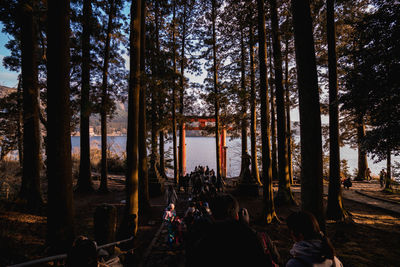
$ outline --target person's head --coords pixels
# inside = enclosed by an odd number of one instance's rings
[[[83,266],[88,267],[96,267],[98,263],[97,262],[97,246],[95,242],[83,236],[78,236],[75,240],[68,254],[67,259],[67,265],[65,266],[72,267],[79,267]]]
[[[335,251],[330,241],[323,233],[320,229],[318,222],[313,214],[309,212],[305,211],[298,211],[300,212],[295,212],[291,214],[287,217],[286,222],[293,239],[297,242],[301,241],[320,240],[322,241],[322,253],[328,258],[332,259],[335,254]]]
[[[173,211],[175,209],[175,205],[172,203],[170,203],[168,207],[168,210]]]
[[[287,217],[286,222],[292,236],[295,241],[307,240],[318,239],[320,236],[320,228],[318,223],[315,217],[311,213],[304,211],[298,211],[300,212],[295,212],[291,214]]]
[[[228,194],[223,194],[225,195],[219,195],[211,202],[210,203],[210,207],[214,216],[215,220],[238,220],[239,206],[238,202],[232,195]]]

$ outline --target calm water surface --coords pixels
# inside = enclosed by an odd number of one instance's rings
[[[187,171],[189,172],[199,165],[208,166],[212,169],[216,169],[215,141],[215,137],[186,137]],[[228,177],[234,177],[239,175],[240,170],[241,138],[231,139],[227,137],[226,141],[228,149],[227,152],[227,173]],[[341,153],[341,158],[348,160],[349,170],[351,174],[357,166],[357,160],[358,156],[357,151],[346,146],[340,149]],[[110,136],[108,139],[108,144],[112,152],[120,154],[125,151],[126,143],[126,136]],[[386,167],[386,160],[375,164],[372,159],[368,156],[368,164],[373,174],[378,174],[381,169]],[[71,137],[72,145],[72,152],[79,153],[80,137],[78,136]],[[91,147],[95,147],[100,148],[101,144],[101,136],[91,136]],[[172,142],[166,142],[165,149],[172,156]],[[400,157],[394,157],[393,161],[400,161]],[[247,145],[250,149],[250,140]]]

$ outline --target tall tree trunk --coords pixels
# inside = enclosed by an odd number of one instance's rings
[[[164,137],[164,130],[161,130],[159,133],[159,151],[160,157],[159,170],[161,177],[165,178],[167,177],[165,171],[165,150],[164,146],[165,142]],[[160,122],[163,117],[162,111],[160,109]],[[162,108],[162,105],[161,106]]]
[[[65,252],[71,246],[74,236],[74,229],[73,220],[74,214],[72,180],[71,145],[70,122],[71,117],[70,106],[70,82],[69,78],[70,68],[70,52],[69,48],[70,34],[69,16],[70,8],[70,0],[48,1],[47,22],[48,22],[47,43],[47,122],[48,126],[47,135],[47,167],[48,189],[47,214],[47,235],[46,240],[51,249],[51,253],[56,253]]]
[[[31,209],[35,210],[39,209],[42,204],[40,188],[40,142],[41,138],[40,134],[39,121],[38,86],[37,32],[36,21],[34,17],[34,13],[36,9],[37,2],[32,0],[21,0],[21,50],[23,101],[23,167],[21,187],[19,197],[27,202],[27,206]]]
[[[242,26],[241,28],[241,90],[240,94],[241,106],[241,144],[242,148],[241,152],[242,156],[241,165],[241,173],[243,172],[244,168],[249,168],[243,164],[248,160],[245,160],[247,156],[248,152],[247,137],[247,130],[248,126],[247,121],[247,96],[246,87],[245,66],[245,62],[246,58],[245,55],[246,51],[244,41],[244,30]]]
[[[365,137],[365,125],[363,115],[359,115],[358,114],[356,128],[357,126],[357,135],[358,155],[358,173],[356,179],[358,180],[362,180],[366,179],[365,174],[368,167],[367,156],[367,154],[365,150],[362,146],[362,141]]]
[[[270,0],[271,21],[272,29],[272,40],[274,61],[275,75],[276,100],[277,112],[278,147],[278,156],[279,178],[279,186],[276,200],[281,204],[295,204],[295,200],[291,191],[290,182],[287,146],[288,148],[286,134],[287,134],[286,123],[285,104],[283,82],[282,60],[280,39],[277,9],[277,5],[276,0]]]
[[[18,77],[17,96],[18,102],[17,100],[18,108],[18,114],[17,129],[17,139],[19,162],[21,169],[23,166],[23,128],[22,130],[23,124],[23,120],[22,93],[22,77],[20,74]]]
[[[184,139],[183,135],[184,127],[183,128],[184,120],[184,90],[185,92],[184,83],[184,72],[185,56],[186,34],[186,24],[187,2],[188,1],[184,0],[182,4],[184,5],[184,11],[182,21],[182,39],[180,67],[180,100],[179,111],[180,115],[179,130],[179,171],[180,169],[179,175],[184,177],[185,173],[183,161],[183,151],[185,147]]]
[[[327,29],[328,51],[329,84],[329,145],[330,149],[329,164],[329,181],[328,202],[326,214],[328,219],[332,219],[337,221],[344,219],[346,213],[343,207],[341,192],[340,169],[339,129],[339,118],[337,89],[337,68],[336,45],[335,27],[334,18],[334,0],[327,0],[326,4],[327,6]]]
[[[291,108],[290,107],[289,86],[289,66],[288,68],[289,62],[288,56],[289,52],[289,39],[288,37],[285,41],[285,93],[286,109],[286,113],[287,135],[287,139],[288,155],[288,159],[289,175],[291,184],[293,184],[293,173],[292,152],[292,145],[291,147],[292,142],[291,125],[290,112]]]
[[[218,68],[217,63],[216,30],[216,4],[215,0],[212,0],[211,20],[212,24],[212,40],[213,62],[213,76],[214,88],[215,100],[214,98],[215,124],[216,156],[217,176],[218,180],[221,176],[221,169],[220,150],[220,146],[219,137],[220,139],[219,130],[219,105],[220,107],[219,99]]]
[[[85,193],[93,191],[93,187],[91,177],[90,154],[90,141],[89,130],[90,106],[89,98],[90,88],[90,44],[91,22],[92,13],[91,0],[83,0],[83,18],[82,41],[82,67],[81,90],[80,134],[80,161],[79,176],[76,191]]]
[[[322,230],[325,231],[325,221],[323,211],[323,182],[322,145],[321,124],[318,83],[314,45],[312,20],[310,12],[310,4],[308,0],[303,1],[291,0],[292,7],[294,31],[298,82],[301,142],[301,201],[302,209],[310,212],[316,216]]]
[[[138,149],[139,157],[139,210],[140,214],[144,214],[149,212],[150,208],[149,194],[148,175],[147,145],[146,113],[146,85],[144,79],[140,79],[139,111],[139,127],[138,131],[139,145]],[[142,0],[141,11],[141,24],[140,47],[140,68],[141,76],[145,75],[145,47],[146,27],[145,23],[146,11],[146,0]]]
[[[142,0],[137,1],[132,1],[131,8],[130,37],[130,67],[129,84],[128,107],[128,123],[127,144],[126,148],[127,154],[127,171],[126,180],[127,200],[124,225],[125,236],[136,236],[138,225],[138,211],[139,207],[138,202],[138,194],[139,176],[138,178],[139,164],[138,154],[139,150],[138,139],[139,131],[139,99],[141,84],[140,64],[141,46],[141,10]]]
[[[258,8],[258,19],[259,51],[260,85],[261,107],[260,114],[261,112],[261,126],[262,148],[262,163],[263,191],[264,213],[265,219],[267,223],[277,220],[277,216],[275,210],[273,197],[272,180],[271,160],[270,139],[268,97],[267,61],[266,37],[265,22],[265,17],[264,0],[257,0]]]
[[[115,11],[114,0],[110,0],[109,4],[110,8],[108,16],[108,23],[106,36],[104,54],[103,73],[101,102],[101,147],[101,179],[99,191],[104,192],[108,192],[108,188],[107,179],[108,181],[107,172],[107,119],[108,97],[107,86],[108,88],[108,72],[110,53],[110,46],[112,29],[114,13]]]
[[[387,166],[385,186],[385,190],[391,190],[391,151],[389,148],[387,151]]]
[[[278,180],[278,172],[277,159],[276,132],[275,99],[274,87],[272,75],[273,73],[272,61],[272,57],[269,57],[269,61],[270,75],[269,80],[270,90],[271,100],[270,98],[271,114],[271,157],[272,179],[274,180]],[[268,53],[272,54],[272,43],[267,41],[267,45]]]
[[[172,30],[172,45],[173,53],[172,51],[173,57],[173,69],[172,92],[172,123],[173,151],[173,155],[174,177],[174,183],[177,184],[179,183],[179,173],[178,166],[177,149],[177,145],[176,122],[176,76],[177,72],[176,59],[176,45],[175,34],[176,28],[175,30],[176,8],[176,0],[175,0],[173,6]],[[181,159],[178,160],[181,161]]]
[[[158,134],[157,123],[158,115],[157,117],[158,111],[158,94],[157,96],[156,88],[152,88],[151,93],[151,152],[150,161],[149,178],[149,182],[153,183],[159,183],[159,178],[158,166],[159,160],[157,150],[157,138]],[[156,62],[158,63],[160,57],[159,48],[159,21],[158,23],[159,16],[159,12],[158,1],[155,1],[155,11],[154,9],[155,17],[155,35],[156,41],[155,39],[156,53],[157,57],[156,58]],[[157,80],[159,79],[159,68],[157,64],[153,64],[152,71],[155,75]],[[153,196],[153,192],[149,192],[152,194]]]
[[[254,51],[254,45],[253,26],[250,18],[249,35],[249,40],[250,62],[250,81],[251,93],[250,98],[251,120],[250,134],[251,138],[251,154],[252,162],[251,160],[252,172],[253,177],[260,185],[262,184],[260,179],[258,165],[258,163],[256,137],[257,116],[256,109],[256,102],[255,79],[255,74]]]

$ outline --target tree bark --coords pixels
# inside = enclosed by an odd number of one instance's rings
[[[270,142],[269,113],[268,102],[268,90],[267,67],[266,31],[265,28],[265,17],[264,0],[257,0],[258,8],[258,24],[259,46],[260,91],[261,101],[261,126],[262,148],[262,164],[263,190],[264,214],[266,223],[270,223],[278,219],[275,210],[273,198],[272,181],[271,159]]]
[[[291,0],[292,7],[295,43],[297,72],[298,79],[299,101],[300,121],[301,143],[301,201],[302,209],[311,212],[317,219],[322,230],[325,231],[325,219],[323,213],[323,185],[322,181],[323,175],[322,152],[322,143],[320,109],[319,98],[318,83],[313,34],[312,18],[310,12],[310,4],[308,0],[303,1]]]
[[[251,154],[252,162],[251,160],[252,172],[253,177],[260,185],[262,184],[260,178],[258,166],[257,148],[256,139],[257,116],[256,109],[256,102],[255,79],[255,74],[254,51],[254,40],[252,20],[250,18],[249,35],[249,40],[250,62],[250,83],[251,93],[250,98],[251,120],[250,134],[251,136]]]
[[[124,228],[126,236],[136,236],[138,228],[138,211],[139,207],[138,202],[138,191],[139,179],[138,175],[139,167],[138,153],[139,148],[138,144],[139,124],[139,99],[141,84],[140,64],[141,38],[141,10],[142,0],[137,1],[132,1],[131,8],[130,37],[130,67],[129,84],[128,107],[128,123],[127,144],[126,148],[127,154],[127,173],[126,178],[127,200],[124,225],[127,228]]]
[[[269,77],[270,92],[271,100],[270,98],[271,114],[271,157],[272,179],[274,180],[278,180],[278,172],[277,159],[276,132],[275,99],[274,87],[272,75],[273,71],[272,62],[272,57],[269,57],[270,79]],[[271,42],[267,41],[267,45],[268,53],[272,54],[272,47]]]
[[[62,0],[58,1],[49,1],[47,15],[48,21],[47,46],[47,86],[48,90],[47,99],[47,121],[48,125],[47,138],[47,167],[48,189],[47,214],[47,243],[51,249],[51,253],[59,253],[67,251],[71,246],[74,236],[74,229],[73,220],[74,214],[72,180],[71,145],[70,122],[71,115],[70,108],[70,85],[69,81],[70,65],[70,49],[69,51],[70,31],[69,20],[70,4],[69,0]]]
[[[216,155],[217,179],[221,178],[221,170],[220,149],[220,144],[219,140],[220,136],[219,131],[219,105],[220,107],[219,98],[219,94],[218,71],[217,61],[216,34],[216,4],[215,0],[212,0],[211,20],[212,24],[212,40],[213,62],[213,74],[214,90],[215,98],[214,102],[215,122],[215,127],[216,149]]]
[[[367,157],[367,153],[366,152],[362,146],[362,141],[365,137],[365,125],[363,115],[358,115],[356,127],[357,127],[357,135],[358,155],[358,173],[356,179],[358,180],[362,180],[366,179],[365,174],[368,167]]]
[[[140,214],[147,214],[150,210],[149,192],[148,177],[148,170],[147,147],[147,140],[146,117],[146,85],[143,79],[140,79],[139,114],[139,127],[138,131],[139,145],[138,149],[139,153],[139,210]],[[140,70],[142,78],[145,73],[145,47],[146,27],[145,23],[146,11],[146,0],[142,0],[141,11],[141,20],[140,51]]]
[[[152,183],[159,183],[159,173],[157,168],[159,161],[157,149],[157,145],[158,131],[157,127],[158,111],[158,96],[156,90],[156,88],[152,88],[151,93],[151,154],[150,159],[149,180]],[[159,39],[159,24],[158,20],[159,16],[159,12],[158,1],[155,1],[155,8],[154,12],[155,22],[155,38],[156,54],[157,58],[156,59],[156,63],[158,63],[160,57],[159,48],[160,50]],[[153,64],[152,66],[152,71],[158,81],[159,78],[159,68],[157,64]]]
[[[295,200],[291,191],[290,182],[287,146],[287,137],[285,105],[283,82],[282,60],[280,39],[277,9],[277,5],[276,0],[270,0],[271,19],[272,31],[272,39],[275,75],[276,100],[277,112],[278,147],[278,154],[279,186],[276,201],[281,204],[296,204]]]
[[[176,122],[176,76],[177,72],[176,59],[176,45],[175,34],[176,4],[176,0],[175,0],[173,6],[172,30],[172,46],[173,52],[172,50],[173,58],[173,66],[172,89],[172,120],[173,154],[174,176],[174,183],[177,184],[179,183],[179,176],[177,152],[177,145]],[[181,161],[181,159],[178,160]]]
[[[290,107],[289,86],[289,66],[288,68],[289,62],[288,56],[289,52],[289,40],[287,37],[285,44],[285,93],[286,109],[286,113],[287,135],[288,158],[289,174],[291,184],[293,184],[293,173],[292,152],[292,145],[291,147],[292,142],[291,125],[290,112],[291,108]]]
[[[160,157],[159,170],[161,177],[165,178],[167,177],[165,171],[165,157],[164,152],[165,154],[164,142],[165,144],[164,137],[164,130],[161,130],[159,133],[159,151]],[[161,118],[163,117],[161,113],[160,119]],[[161,110],[160,112],[162,112]]]
[[[329,86],[329,145],[330,149],[329,164],[329,181],[328,202],[326,214],[327,218],[338,221],[344,219],[346,212],[343,207],[341,191],[340,170],[340,159],[339,136],[339,115],[337,90],[338,92],[337,83],[337,68],[336,45],[335,27],[334,18],[334,0],[327,0],[326,4],[327,6],[327,29],[328,51]]]
[[[391,188],[391,151],[389,148],[387,151],[387,166],[386,177],[385,186],[385,190],[391,190],[392,186]]]
[[[247,134],[248,123],[247,122],[247,98],[246,85],[245,68],[245,64],[246,56],[245,58],[246,51],[244,41],[244,30],[242,26],[241,28],[241,90],[240,94],[241,106],[241,144],[242,148],[241,152],[242,156],[241,165],[241,173],[243,172],[244,168],[248,168],[248,166],[245,166],[244,163],[248,153]]]
[[[82,42],[82,67],[81,90],[81,101],[80,124],[80,165],[78,181],[76,191],[84,193],[92,192],[93,188],[91,176],[90,155],[90,139],[89,132],[90,104],[89,100],[90,86],[90,45],[91,23],[92,11],[91,0],[83,0],[83,19]]]
[[[108,97],[107,86],[108,88],[108,72],[110,53],[110,47],[112,28],[113,22],[112,22],[114,15],[115,10],[114,1],[110,0],[110,7],[108,19],[108,23],[105,44],[104,54],[103,73],[101,103],[101,151],[101,178],[99,191],[104,192],[108,192],[108,188],[107,179],[108,181],[107,172],[107,119]]]
[[[179,175],[184,177],[185,173],[183,162],[183,150],[185,146],[183,135],[184,127],[183,129],[184,119],[184,90],[185,92],[184,83],[185,54],[186,36],[186,22],[187,6],[187,2],[188,1],[184,0],[182,4],[184,5],[184,11],[182,21],[182,44],[181,49],[180,72],[180,98],[179,113],[180,113],[179,132]]]
[[[23,118],[22,93],[22,78],[20,74],[18,77],[18,84],[17,88],[18,100],[17,102],[18,106],[18,114],[17,129],[17,135],[19,163],[21,168],[23,167],[23,128],[22,130],[23,124]],[[3,148],[2,151],[3,153]],[[2,157],[1,160],[3,159]]]
[[[21,49],[23,104],[23,163],[21,188],[19,197],[26,201],[27,207],[34,210],[38,210],[42,204],[40,188],[40,177],[41,161],[40,140],[41,140],[39,120],[38,83],[37,33],[36,26],[36,20],[34,17],[37,1],[23,0],[20,2],[21,8]]]

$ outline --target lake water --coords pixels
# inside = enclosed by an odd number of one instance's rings
[[[187,172],[194,170],[195,166],[201,165],[206,166],[208,165],[211,169],[216,169],[215,141],[215,137],[186,137]],[[238,176],[240,171],[241,142],[241,138],[231,139],[227,136],[227,177],[233,177]],[[350,173],[357,167],[358,156],[357,151],[346,146],[340,149],[341,153],[341,159],[347,159]],[[112,152],[120,154],[125,151],[126,143],[126,136],[110,136],[108,139],[108,144]],[[373,174],[378,174],[382,168],[386,168],[386,161],[376,163],[368,156],[368,164]],[[72,145],[72,151],[79,152],[80,137],[78,136],[71,137]],[[101,144],[101,136],[91,136],[91,146],[94,147],[100,148]],[[166,142],[165,151],[169,151],[172,156],[172,142]],[[396,161],[400,161],[400,157],[393,157],[392,162]],[[250,149],[250,141],[248,146]]]

